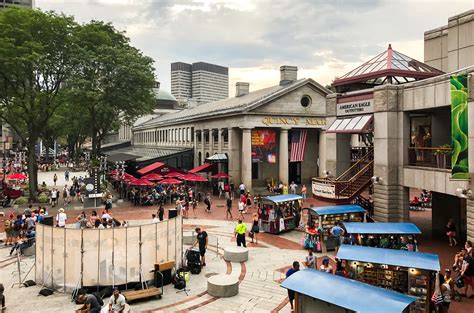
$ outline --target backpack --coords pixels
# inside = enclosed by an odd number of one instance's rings
[[[94,295],[94,296],[97,300],[100,306],[102,307],[104,304],[101,293],[99,292],[93,292],[92,295]]]
[[[7,231],[11,230],[11,221],[8,219],[7,219],[4,221],[5,231]]]

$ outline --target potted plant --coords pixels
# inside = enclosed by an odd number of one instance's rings
[[[437,167],[440,168],[447,169],[447,158],[451,153],[451,147],[449,144],[445,144],[440,146],[434,152],[435,157],[436,155]]]

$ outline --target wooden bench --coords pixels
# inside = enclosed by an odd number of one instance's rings
[[[162,291],[160,288],[153,287],[151,288],[139,290],[126,291],[122,292],[122,294],[126,299],[127,302],[136,301],[134,300],[144,299],[157,296],[161,299]]]

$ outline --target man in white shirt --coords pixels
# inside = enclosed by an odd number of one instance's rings
[[[292,181],[292,182],[289,187],[290,187],[290,193],[292,194],[296,194],[297,185],[293,182],[295,181]]]
[[[65,227],[67,218],[67,216],[64,212],[64,209],[60,207],[59,212],[56,217],[57,226],[60,227]]]
[[[125,297],[122,295],[117,287],[115,287],[113,293],[114,294],[110,297],[109,306],[109,312],[119,313],[124,312],[126,304]]]
[[[314,255],[312,250],[308,250],[309,254],[306,256],[305,261],[305,266],[308,268],[316,268],[315,263],[316,265],[316,259]]]
[[[242,194],[240,195],[245,194],[246,188],[245,184],[241,183],[239,186],[240,194]]]

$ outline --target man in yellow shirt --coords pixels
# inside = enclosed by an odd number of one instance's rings
[[[239,218],[238,223],[235,228],[234,234],[236,235],[237,246],[239,246],[243,245],[243,247],[246,247],[246,239],[245,237],[247,228],[246,224],[242,222]]]

